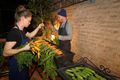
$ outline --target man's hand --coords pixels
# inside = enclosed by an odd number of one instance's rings
[[[53,25],[50,23],[49,22],[49,27],[53,28]]]

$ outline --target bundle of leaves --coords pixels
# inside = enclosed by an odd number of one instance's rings
[[[32,51],[23,51],[15,55],[14,56],[14,57],[17,61],[18,65],[18,69],[20,73],[21,72],[23,68],[23,65],[27,65],[26,66],[30,68],[28,69],[31,69],[32,61],[34,57],[34,55],[30,52]],[[20,45],[22,46],[15,48],[18,49],[25,47],[24,46],[28,44],[27,42],[25,45]]]
[[[56,37],[53,41],[54,44],[59,45],[59,41]]]
[[[31,51],[24,51],[19,53],[15,55],[14,56],[18,63],[18,69],[20,73],[23,68],[23,65],[26,65],[30,70],[32,63],[32,61],[38,62],[38,65],[42,67],[43,65],[44,69],[42,74],[44,74],[45,72],[46,76],[42,79],[45,80],[50,76],[52,76],[53,80],[56,80],[57,74],[55,70],[57,69],[56,65],[54,61],[54,56],[58,53],[54,52],[56,51],[52,49],[46,45],[42,45],[44,44],[41,42],[40,42],[41,44],[40,46],[39,44],[40,52],[41,56],[39,58],[36,52],[34,55],[33,55]],[[33,39],[32,41],[35,45],[36,43],[36,41],[40,41],[42,40]],[[16,49],[18,49],[23,48],[26,44],[27,46],[27,42],[25,45],[21,45],[21,46]],[[31,50],[33,51],[32,48]]]
[[[38,65],[45,67],[44,68],[44,72],[43,70],[42,74],[46,73],[46,76],[42,79],[45,80],[47,79],[45,78],[49,78],[47,77],[52,76],[53,80],[56,80],[57,74],[55,70],[57,69],[56,65],[54,61],[54,56],[58,53],[55,53],[55,51],[46,45],[42,45],[41,48],[41,53],[42,53],[41,57],[38,61]],[[52,72],[52,73],[51,74],[51,72]]]
[[[38,64],[39,66],[44,67],[44,70],[43,70],[42,74],[44,74],[45,72],[46,76],[43,78],[43,80],[46,80],[49,76],[52,76],[52,78],[53,80],[56,80],[57,74],[55,70],[57,69],[55,62],[54,62],[54,56],[57,55],[58,53],[55,52],[56,51],[49,47],[49,48],[47,44],[45,45],[45,43],[44,42],[42,42],[42,40],[40,39],[38,41],[41,41],[41,45],[39,47],[40,48],[40,54],[41,54],[40,58],[39,59],[37,55],[35,55],[35,57],[34,57],[34,61],[38,62]],[[41,38],[44,39],[44,38]],[[34,42],[35,43],[36,41]],[[36,40],[36,39],[35,40]],[[45,39],[46,40],[46,39]],[[52,72],[52,73],[51,72]]]

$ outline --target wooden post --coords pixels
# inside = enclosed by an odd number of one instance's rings
[[[51,29],[49,26],[49,24],[47,24],[47,28],[46,37],[47,39],[51,40],[51,31],[50,33]]]

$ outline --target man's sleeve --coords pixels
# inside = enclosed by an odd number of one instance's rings
[[[53,27],[52,30],[58,34],[58,30]]]
[[[70,22],[66,25],[66,29],[67,35],[65,36],[59,35],[58,38],[60,40],[71,40],[72,39],[73,31],[73,27],[71,23]]]

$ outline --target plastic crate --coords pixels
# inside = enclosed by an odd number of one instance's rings
[[[73,62],[73,57],[74,57],[75,53],[69,52],[69,51],[63,51],[63,53],[64,55],[61,56],[54,56],[54,61],[55,61],[57,68],[59,69],[60,68],[70,65],[66,63],[70,63],[71,64]],[[66,64],[67,64],[67,65]]]
[[[66,69],[69,69],[77,67],[86,67],[91,69],[95,71],[96,73],[97,74],[107,79],[108,80],[118,80],[116,79],[110,75],[105,73],[99,69],[98,69],[91,65],[85,62],[79,62],[81,63],[76,63],[76,64],[65,67],[63,67],[59,69],[56,70],[57,73],[61,76],[63,80],[72,80],[71,76],[70,76],[65,73]]]

